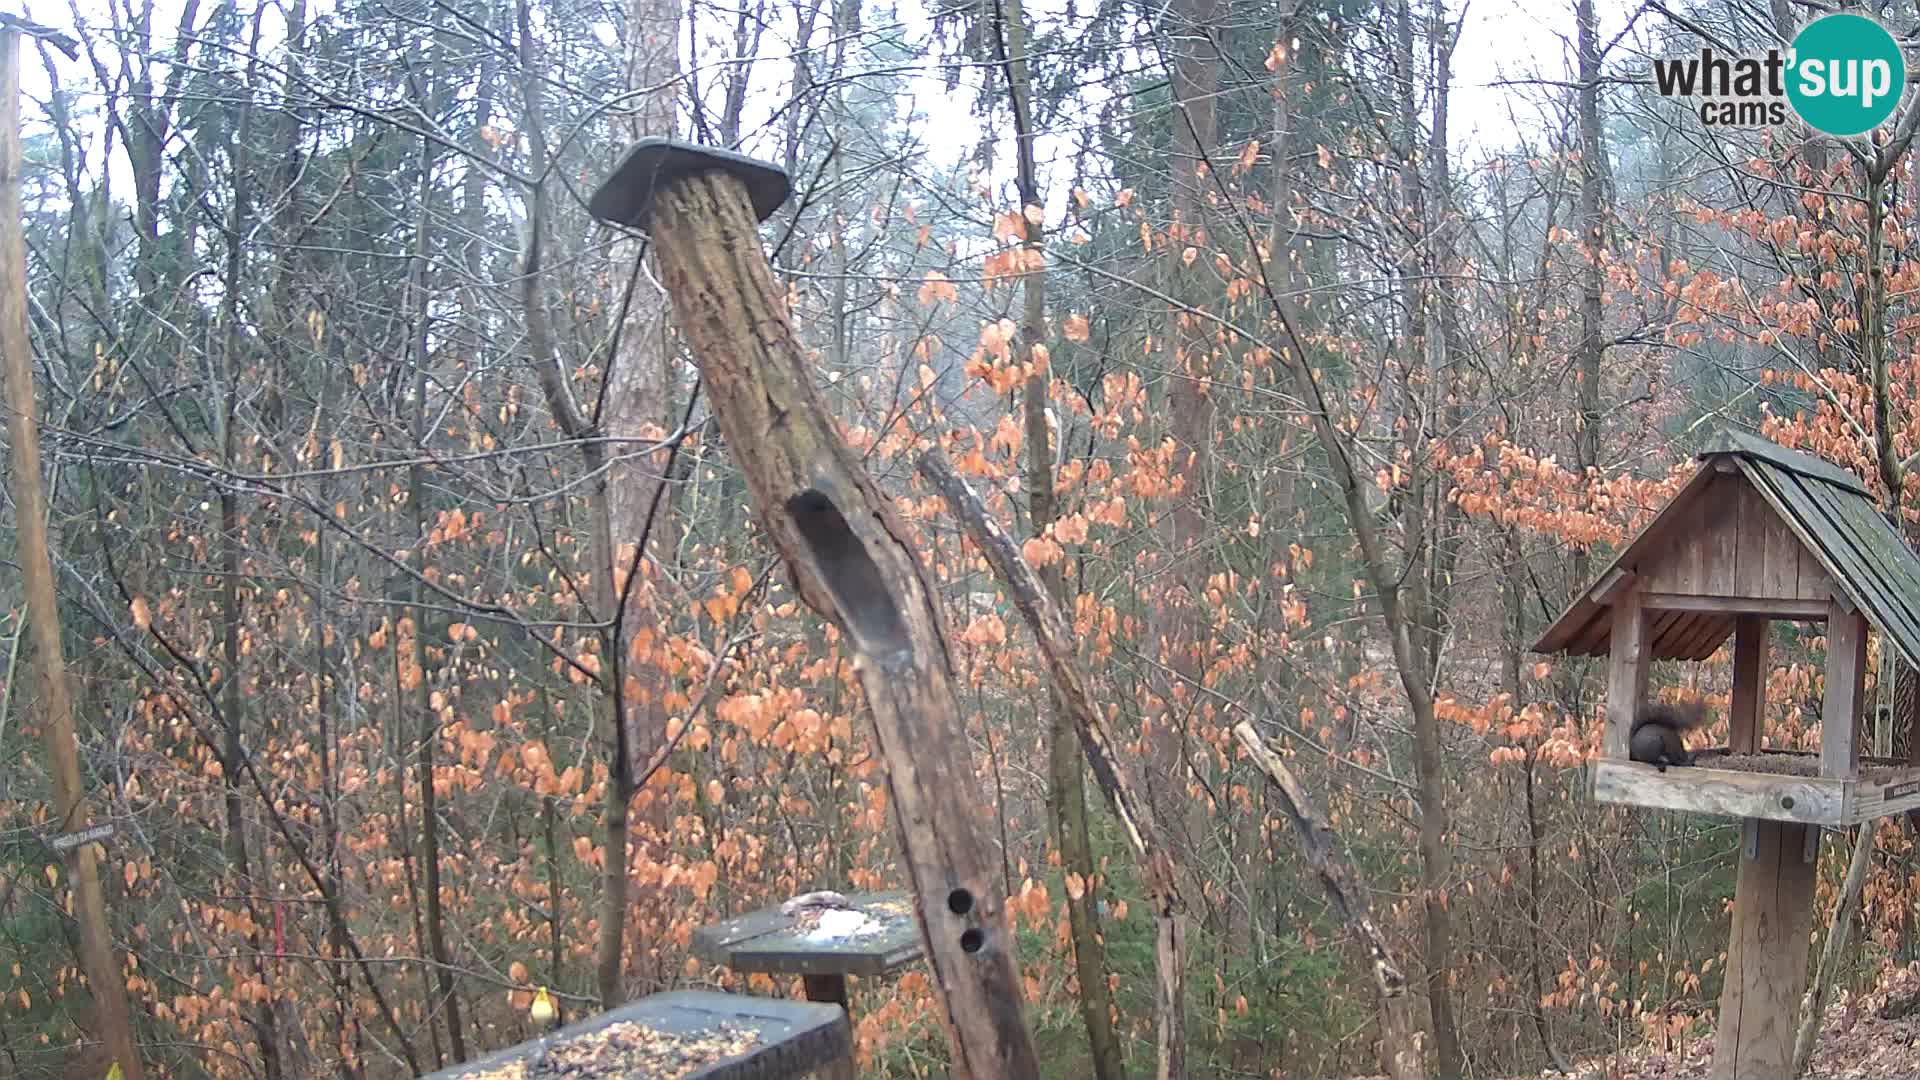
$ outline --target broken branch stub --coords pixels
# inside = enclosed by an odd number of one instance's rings
[[[1037,1060],[1026,1024],[1007,908],[982,834],[984,806],[952,686],[945,635],[937,603],[896,511],[843,441],[816,389],[755,228],[787,196],[786,174],[769,164],[670,140],[648,138],[635,146],[589,204],[597,216],[648,231],[679,329],[697,361],[727,445],[745,476],[756,518],[786,562],[802,599],[845,633],[873,718],[922,933],[953,1049],[955,1077],[1020,1079],[1038,1076]]]

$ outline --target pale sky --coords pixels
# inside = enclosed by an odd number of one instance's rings
[[[1572,0],[1546,4],[1509,0],[1467,0],[1463,33],[1454,57],[1451,136],[1457,158],[1467,167],[1487,153],[1507,148],[1515,140],[1515,125],[1536,133],[1546,125],[1541,103],[1568,92],[1557,86],[1499,86],[1502,80],[1544,79],[1563,83],[1572,67]],[[930,62],[908,81],[913,106],[929,118],[922,132],[946,165],[965,155],[977,144],[981,129],[970,111],[970,85],[978,86],[980,75],[975,72],[957,93],[946,90],[937,64]],[[27,53],[21,76],[29,126],[40,112],[32,103],[47,96],[47,78],[36,56]],[[57,28],[70,28],[73,20],[65,0],[24,0],[24,16]],[[785,85],[785,46],[770,32],[764,54],[769,82]],[[925,25],[925,0],[897,0],[899,15],[915,37]],[[84,56],[77,64],[58,58],[64,82],[70,87],[92,83],[91,69]],[[1609,41],[1624,25],[1623,4],[1602,4],[1601,38]],[[79,7],[99,27],[110,20],[100,0],[80,0]],[[1011,181],[1011,152],[996,155],[996,181],[1002,188]],[[1064,0],[1030,0],[1036,21],[1065,6]],[[178,0],[161,0],[155,24],[171,28]],[[1063,144],[1043,137],[1042,166]],[[1064,198],[1064,184],[1048,183],[1049,203]],[[116,187],[124,182],[125,159],[115,155]],[[770,92],[760,95],[762,113],[779,103]],[[309,4],[314,15],[331,9],[331,2]],[[268,19],[268,37],[278,34],[277,20]]]

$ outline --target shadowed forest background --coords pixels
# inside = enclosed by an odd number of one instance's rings
[[[911,462],[940,444],[1068,596],[1084,665],[1188,879],[1191,1064],[1199,1077],[1335,1076],[1378,1072],[1370,975],[1230,727],[1248,719],[1286,751],[1348,847],[1418,994],[1434,1076],[1487,1076],[1709,1035],[1732,892],[1737,823],[1595,805],[1582,766],[1598,750],[1605,664],[1543,661],[1526,647],[1671,493],[1712,430],[1739,426],[1854,468],[1920,537],[1914,396],[1920,381],[1910,114],[1853,147],[1794,126],[1718,129],[1650,87],[1650,57],[1787,40],[1812,8],[1710,2],[1529,10],[1541,75],[1477,90],[1476,137],[1454,131],[1455,56],[1515,50],[1496,18],[1463,24],[1460,0],[1189,0],[1048,4],[966,0],[910,10],[856,0],[185,0],[32,11],[81,41],[79,62],[29,43],[26,199],[30,310],[63,622],[92,819],[117,826],[103,865],[139,1039],[159,1076],[404,1077],[527,1038],[533,990],[549,986],[567,1018],[674,985],[796,993],[692,958],[694,927],[814,888],[899,888],[894,827],[860,691],[835,634],[801,605],[758,530],[639,239],[591,220],[584,200],[637,135],[674,133],[783,164],[797,191],[762,231],[827,402],[909,520],[940,587],[1040,1055],[1059,1078],[1152,1058],[1153,928],[1129,851],[1082,770],[1027,630]],[[103,1074],[59,855],[18,576],[6,563],[0,605],[0,1074],[37,1078]],[[1884,821],[1858,908],[1837,903],[1848,845],[1826,844],[1815,926],[1855,925],[1836,983],[1863,990],[1914,958],[1920,871],[1904,824]],[[947,1050],[922,973],[854,985],[862,1076],[937,1076]],[[1773,745],[1818,749],[1820,627],[1777,630],[1764,724]],[[1920,695],[1874,647],[1872,752],[1891,753]],[[1725,715],[1728,650],[1709,663],[1656,665],[1655,694],[1700,694]],[[1879,12],[1904,40],[1920,17],[1903,1]]]

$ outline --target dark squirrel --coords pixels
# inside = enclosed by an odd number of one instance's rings
[[[1655,765],[1663,771],[1668,765],[1687,766],[1694,764],[1694,755],[1685,748],[1682,734],[1705,725],[1709,720],[1704,706],[1698,702],[1654,703],[1643,707],[1634,721],[1630,739],[1630,758],[1635,761]]]

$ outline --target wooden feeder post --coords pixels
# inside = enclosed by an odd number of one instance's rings
[[[1743,821],[1736,889],[1712,1075],[1715,1080],[1789,1080],[1798,1014],[1806,980],[1821,829],[1843,830],[1920,808],[1920,766],[1876,759],[1864,774],[1860,752],[1869,625],[1880,629],[1884,646],[1910,664],[1920,657],[1920,559],[1874,505],[1872,493],[1859,478],[1827,462],[1736,431],[1702,453],[1703,465],[1592,586],[1580,594],[1534,647],[1538,652],[1608,657],[1608,696],[1602,752],[1592,769],[1596,800],[1737,818]],[[1648,700],[1647,669],[1652,660],[1706,660],[1731,637],[1734,648],[1728,747],[1699,754],[1691,767],[1659,767],[1630,760],[1632,722]],[[1764,747],[1761,722],[1766,692],[1768,631],[1772,620],[1824,623],[1828,645],[1819,753],[1815,755]],[[1719,767],[1716,754],[1762,754],[1770,757],[1745,768]],[[1774,772],[1750,767],[1798,757],[1798,763]]]
[[[739,154],[654,137],[637,142],[588,204],[599,219],[647,231],[681,332],[697,361],[727,446],[744,475],[757,519],[785,561],[801,599],[841,630],[873,715],[906,868],[916,894],[918,921],[953,1050],[952,1076],[982,1080],[1024,1080],[1038,1075],[1037,1057],[1023,1015],[1024,988],[1018,976],[1006,899],[983,835],[983,799],[955,699],[941,611],[901,518],[842,439],[817,390],[756,229],[785,201],[791,188],[784,170]]]

